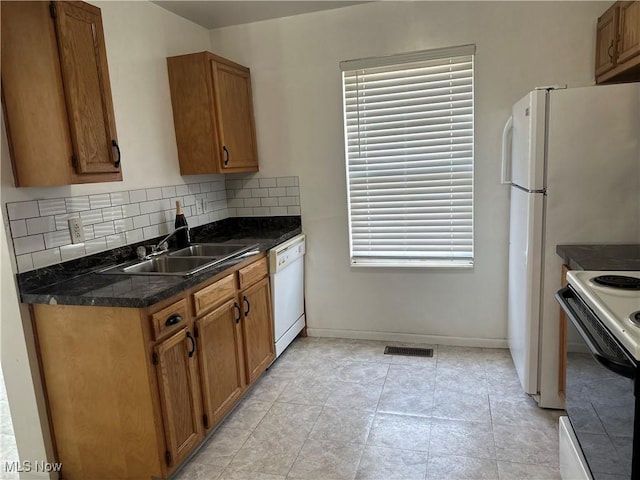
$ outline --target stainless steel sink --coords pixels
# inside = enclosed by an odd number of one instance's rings
[[[149,275],[161,275],[188,276],[229,259],[243,257],[258,253],[258,244],[249,245],[243,244],[194,244],[187,248],[146,260],[129,262],[104,269],[98,272],[104,274]]]
[[[165,275],[188,276],[224,260],[223,258],[207,257],[173,257],[166,255],[146,260],[136,261],[110,267],[99,272],[105,274],[151,275]]]
[[[209,257],[234,256],[243,253],[248,250],[254,249],[258,246],[256,245],[221,243],[202,243],[198,244],[194,244],[186,248],[178,250],[169,254],[170,256],[181,257]]]
[[[208,265],[212,263],[212,258],[194,257],[177,257],[161,256],[132,265],[123,269],[124,272],[129,274],[136,273],[154,273],[177,274],[187,274]]]

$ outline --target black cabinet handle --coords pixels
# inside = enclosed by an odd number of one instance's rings
[[[175,325],[180,322],[182,321],[182,317],[178,314],[174,314],[170,316],[166,319],[165,326],[167,326],[167,327]]]
[[[237,309],[237,317],[235,318],[235,322],[238,323],[240,322],[241,318],[241,310],[239,305],[235,302],[234,303],[233,308],[236,309]]]
[[[244,316],[247,317],[250,311],[250,304],[246,296],[243,296],[243,302],[247,303],[246,304],[246,311],[244,312]]]
[[[607,51],[609,57],[612,62],[613,62],[613,49],[616,41],[612,40],[610,46]]]
[[[196,345],[194,337],[192,336],[190,332],[187,332],[186,334],[187,338],[191,341],[192,345],[192,349],[188,352],[188,356],[191,358],[193,355],[196,349]]]
[[[223,151],[225,154],[224,161],[224,165],[227,165],[229,161],[230,155],[228,150],[226,146],[223,146]]]
[[[121,152],[118,143],[117,144],[116,140],[112,140],[112,147],[114,147],[116,149],[117,153],[117,159],[114,163],[114,165],[117,169],[118,168],[120,167],[121,159]]]

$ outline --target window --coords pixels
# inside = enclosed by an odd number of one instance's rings
[[[473,265],[473,66],[475,46],[469,45],[385,57],[341,62],[344,107],[351,264],[355,266],[406,266],[469,267]]]

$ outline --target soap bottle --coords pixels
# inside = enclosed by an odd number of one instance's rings
[[[175,236],[176,240],[176,247],[180,249],[188,247],[190,244],[190,238],[188,224],[183,211],[180,201],[176,201],[176,210],[175,225],[175,229],[182,227],[187,227],[176,232]]]

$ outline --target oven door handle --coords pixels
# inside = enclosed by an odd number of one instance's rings
[[[631,362],[623,362],[604,353],[599,346],[600,342],[604,343],[605,339],[598,339],[594,338],[585,326],[583,322],[573,309],[566,298],[572,298],[577,302],[582,304],[591,312],[589,308],[568,285],[556,293],[555,297],[578,331],[580,335],[585,342],[594,358],[605,368],[615,373],[630,379],[634,379],[636,370],[635,365]]]

